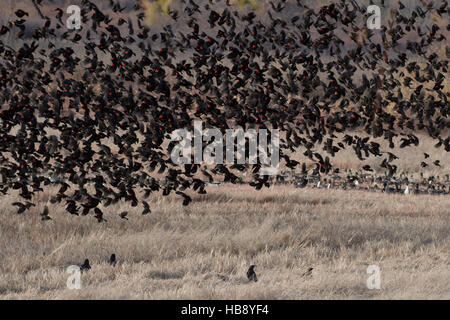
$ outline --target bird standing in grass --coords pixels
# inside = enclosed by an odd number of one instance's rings
[[[257,276],[254,270],[255,266],[256,267],[255,265],[251,265],[248,270],[247,273],[247,277],[249,281],[252,281],[257,282],[258,280]]]
[[[116,256],[113,252],[113,255],[112,253],[109,260],[109,264],[114,267],[116,264]]]
[[[142,200],[142,202],[144,206],[144,210],[142,211],[142,215],[147,215],[145,214],[151,213],[151,210],[148,203],[144,200]]]
[[[90,262],[89,264],[89,259],[85,259],[84,263],[81,265],[80,266],[80,271],[85,271],[86,269],[86,271],[91,269]]]
[[[43,212],[40,214],[42,218],[40,219],[44,221],[47,220],[51,220],[51,217],[49,217],[49,210],[47,206],[45,206]]]
[[[306,277],[312,275],[313,268],[311,267],[309,267],[307,271],[302,274],[302,277]]]

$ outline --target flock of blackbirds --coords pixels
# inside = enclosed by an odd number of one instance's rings
[[[450,31],[448,1],[408,1],[407,7],[398,0],[383,18],[380,30],[368,30],[366,8],[354,1],[340,0],[318,7],[303,1],[273,0],[256,11],[231,5],[228,1],[180,0],[156,26],[145,24],[145,7],[137,0],[133,6],[114,0],[107,2],[81,0],[81,29],[69,30],[65,24],[65,9],[51,7],[51,0],[32,0],[34,7],[17,9],[6,24],[0,26],[0,197],[17,192],[20,199],[12,204],[22,214],[34,206],[33,199],[39,192],[49,191],[51,204],[65,206],[67,213],[73,215],[91,215],[99,222],[105,222],[107,207],[123,200],[135,207],[142,203],[144,216],[152,211],[146,200],[151,193],[162,192],[163,197],[173,193],[182,198],[183,206],[193,202],[187,191],[204,194],[209,182],[241,183],[243,173],[251,172],[252,178],[249,184],[258,190],[274,182],[261,172],[262,164],[243,164],[206,166],[198,164],[174,165],[170,156],[175,144],[169,139],[172,131],[182,128],[193,130],[193,119],[201,119],[207,127],[225,130],[231,128],[279,129],[281,133],[280,156],[284,165],[291,170],[301,169],[304,176],[301,184],[309,183],[307,176],[317,177],[319,184],[325,176],[340,174],[330,159],[343,149],[352,149],[361,162],[371,157],[380,157],[381,167],[385,168],[385,188],[398,179],[395,148],[413,148],[419,145],[418,131],[436,140],[436,150],[450,151],[448,87],[447,83],[449,50],[446,37]],[[290,158],[288,153],[300,149],[313,167]],[[384,150],[373,140],[380,137],[387,139],[390,150]],[[52,220],[46,207],[41,214],[42,220]],[[373,171],[369,165],[362,165],[362,171],[369,173]],[[27,22],[33,14],[39,25]],[[383,0],[379,2],[382,12],[387,11]],[[125,210],[119,214],[122,219],[129,219]]]

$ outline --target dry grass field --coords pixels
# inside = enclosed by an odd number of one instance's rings
[[[146,216],[140,216],[141,206],[132,209],[127,203],[103,209],[108,222],[99,224],[92,215],[76,217],[70,215],[61,207],[50,206],[52,221],[42,222],[38,213],[49,200],[45,194],[39,195],[40,205],[21,216],[12,211],[8,205],[2,206],[0,228],[0,299],[267,299],[450,299],[450,198],[445,196],[411,195],[391,195],[373,192],[318,189],[299,189],[288,186],[275,186],[256,192],[250,186],[224,186],[208,188],[208,195],[196,196],[191,206],[183,207],[178,197],[154,195],[150,200],[152,213]],[[66,268],[70,265],[82,263],[86,257],[90,259],[92,270],[82,274],[82,288],[78,290],[68,289]],[[367,288],[367,266],[377,264],[381,271],[381,290]],[[250,264],[255,264],[259,279],[258,283],[249,283],[245,275]],[[112,252],[117,254],[118,265],[112,268],[107,262]],[[118,212],[129,209],[129,220],[119,219]],[[310,267],[314,268],[311,276],[301,276]],[[2,201],[15,201],[12,197]]]

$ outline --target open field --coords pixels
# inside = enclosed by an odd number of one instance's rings
[[[108,222],[100,224],[90,215],[83,217],[70,216],[64,209],[50,205],[50,216],[54,219],[45,223],[40,221],[39,212],[48,201],[46,194],[38,196],[41,202],[24,216],[17,215],[5,204],[0,210],[3,218],[0,224],[0,299],[124,299],[133,298],[156,299],[410,299],[450,299],[450,200],[449,196],[393,195],[372,192],[317,189],[298,189],[288,186],[275,186],[256,193],[250,186],[224,186],[208,188],[208,195],[195,197],[191,206],[183,207],[177,197],[150,196],[152,214],[141,216],[141,206],[132,209],[127,203],[102,209]],[[67,266],[82,263],[86,257],[90,259],[92,270],[82,274],[82,290],[66,289]],[[366,288],[368,265],[378,265],[381,270],[381,290]],[[257,264],[258,283],[249,283],[245,275],[249,264]],[[112,251],[117,254],[118,265],[112,268],[107,262]],[[120,220],[118,212],[129,209],[129,220]],[[311,276],[301,276],[310,267],[314,268]]]

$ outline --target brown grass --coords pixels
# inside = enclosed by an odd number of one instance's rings
[[[257,193],[247,186],[225,186],[210,188],[207,195],[197,196],[189,207],[182,207],[179,198],[154,196],[151,200],[152,213],[147,216],[140,216],[141,207],[131,208],[127,203],[104,209],[108,223],[98,224],[92,215],[81,217],[71,216],[56,206],[50,206],[50,215],[54,221],[42,222],[38,214],[47,200],[44,194],[38,207],[20,217],[11,211],[9,204],[14,198],[5,199],[1,208],[0,237],[0,299],[127,299],[132,298],[155,299],[405,299],[450,298],[450,261],[448,251],[450,244],[450,198],[438,196],[407,196],[355,191],[316,189],[297,189],[285,186],[272,187]],[[82,290],[72,290],[65,288],[68,275],[65,271],[69,265],[82,263],[86,257],[91,260],[92,270],[82,274]],[[381,290],[366,289],[367,267],[374,264],[381,268]],[[248,283],[245,273],[250,264],[257,264],[256,270],[260,280],[256,283]],[[114,268],[108,265],[107,260],[112,252],[116,252],[119,264]],[[123,210],[130,210],[130,220],[121,220],[117,214]],[[301,277],[308,267],[314,267],[312,277]]]

